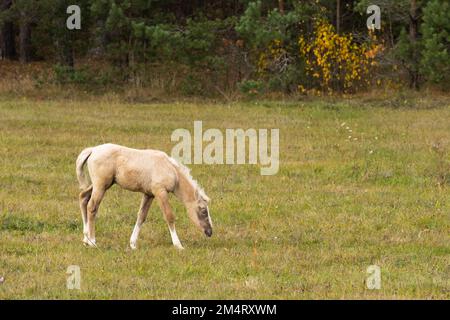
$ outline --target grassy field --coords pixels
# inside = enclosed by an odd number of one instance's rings
[[[0,104],[0,273],[5,279],[0,286],[0,299],[32,298],[167,299],[237,299],[260,298],[291,299],[346,298],[357,299],[450,298],[450,102],[445,99],[431,107],[410,108],[408,101],[398,107],[387,100],[385,105],[348,101],[253,102],[230,104],[128,104],[101,99],[82,101],[46,101],[2,98]],[[172,204],[177,215],[177,231],[186,250],[179,252],[172,247],[168,231],[159,209],[154,203],[141,233],[138,251],[131,251],[128,246],[141,196],[113,187],[107,194],[101,206],[97,223],[97,249],[83,247],[81,218],[78,206],[78,188],[74,167],[76,156],[84,147],[110,142],[140,148],[161,149],[169,153],[174,144],[170,140],[171,132],[179,127],[193,130],[193,120],[203,120],[203,128],[280,128],[280,170],[276,176],[261,176],[258,165],[191,165],[192,173],[212,199],[211,210],[215,228],[213,237],[208,239],[191,224],[181,204],[173,197]],[[381,269],[381,290],[368,290],[365,284],[369,265],[378,265]],[[67,268],[70,264],[81,267],[81,290],[66,289]]]

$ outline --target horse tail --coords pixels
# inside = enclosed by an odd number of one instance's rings
[[[85,173],[84,174],[83,168],[91,154],[93,150],[93,148],[85,148],[79,155],[76,161],[76,168],[77,178],[80,185],[80,189],[84,190],[84,189],[88,188],[90,184],[88,178]]]

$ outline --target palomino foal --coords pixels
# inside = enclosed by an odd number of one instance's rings
[[[152,200],[156,198],[168,225],[173,244],[177,249],[184,249],[177,235],[174,222],[175,218],[168,201],[168,195],[171,191],[183,202],[193,223],[201,229],[209,238],[212,234],[212,224],[208,207],[209,199],[204,192],[192,178],[187,168],[170,157],[164,152],[156,150],[138,150],[112,144],[105,144],[83,150],[78,157],[76,163],[76,170],[81,192],[79,198],[83,223],[84,243],[90,246],[96,246],[95,233],[95,218],[101,201],[105,193],[114,183],[127,190],[144,193],[138,214],[137,221],[130,239],[130,245],[132,249],[136,249],[137,240],[142,225],[146,219]],[[82,171],[86,163],[91,183]]]

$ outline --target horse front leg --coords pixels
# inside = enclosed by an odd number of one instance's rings
[[[158,201],[158,203],[163,213],[165,219],[168,225],[173,245],[178,249],[182,250],[184,249],[180,241],[176,232],[175,225],[175,217],[169,203],[168,199],[168,195],[167,191],[163,190],[156,194],[156,197]]]
[[[145,193],[141,201],[140,208],[138,214],[137,220],[130,239],[130,246],[132,249],[136,249],[137,240],[139,235],[142,224],[145,222],[148,212],[154,197],[146,194]]]
[[[87,245],[91,246],[96,247],[95,232],[95,220],[98,210],[100,204],[103,198],[105,193],[105,189],[97,188],[94,186],[91,197],[88,203],[87,208],[87,227],[88,235],[86,241],[84,241]]]

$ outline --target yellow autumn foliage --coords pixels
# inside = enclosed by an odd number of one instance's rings
[[[276,65],[287,52],[283,45],[281,41],[277,39],[271,41],[267,49],[259,54],[259,58],[257,68],[258,72],[261,76],[265,74],[269,69],[277,69]]]
[[[353,91],[358,86],[370,83],[368,76],[372,68],[376,66],[375,59],[377,55],[383,48],[382,44],[376,44],[376,40],[374,35],[370,34],[371,39],[370,44],[365,43],[361,44],[357,43],[353,38],[351,34],[346,34],[340,35],[335,32],[333,26],[326,21],[321,20],[316,22],[313,34],[310,39],[305,39],[302,35],[298,40],[300,55],[304,58],[306,65],[306,70],[308,74],[319,81],[321,89],[328,91],[335,89],[343,90],[344,92]]]

